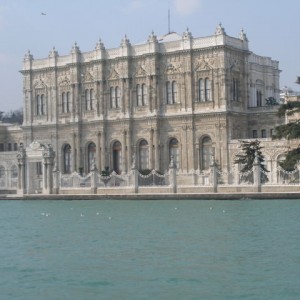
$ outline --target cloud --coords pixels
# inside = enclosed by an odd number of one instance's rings
[[[175,9],[178,14],[185,15],[189,15],[193,13],[199,9],[201,5],[202,0],[173,0],[173,4]]]

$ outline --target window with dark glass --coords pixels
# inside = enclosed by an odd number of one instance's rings
[[[234,78],[232,81],[232,97],[233,101],[239,101],[239,83],[238,79]]]
[[[253,130],[252,133],[252,138],[257,138],[258,137],[257,130]]]
[[[175,164],[176,168],[179,168],[179,149],[178,140],[174,138],[172,138],[169,143],[169,159],[170,161],[172,157],[173,159],[173,160]]]
[[[201,150],[201,160],[200,158],[201,164],[201,169],[204,170],[208,170],[210,166],[211,157],[212,153],[212,141],[210,137],[204,137],[202,141]]]
[[[113,108],[120,108],[121,104],[121,100],[120,89],[117,85],[117,87],[111,87],[110,90],[110,107]]]
[[[139,83],[137,86],[137,106],[143,106],[147,105],[147,88],[145,84],[140,85]]]
[[[112,148],[113,164],[113,169],[117,174],[121,173],[122,169],[122,145],[119,141],[115,141]]]
[[[178,102],[177,84],[176,81],[171,81],[173,82],[167,81],[166,84],[166,90],[167,104],[174,104]]]
[[[64,173],[71,173],[71,146],[67,144],[67,146],[66,144],[63,150],[63,167]]]
[[[146,140],[142,140],[139,145],[139,169],[141,170],[145,170],[149,169],[149,145],[147,141]]]
[[[96,147],[95,143],[90,143],[88,146],[88,172],[90,172],[93,168],[95,164],[96,156]]]
[[[257,101],[257,107],[261,107],[262,105],[262,92],[258,90],[256,93]]]

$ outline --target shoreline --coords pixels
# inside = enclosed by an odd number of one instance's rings
[[[158,200],[156,201],[165,200],[259,200],[300,200],[300,193],[296,192],[268,193],[259,192],[261,193],[230,193],[226,194],[216,193],[194,193],[188,194],[184,193],[157,194],[91,194],[49,194],[51,195],[35,194],[23,195],[23,196],[12,194],[0,194],[0,201],[3,200],[136,200]]]

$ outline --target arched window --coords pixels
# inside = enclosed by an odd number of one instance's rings
[[[119,174],[122,170],[121,166],[122,164],[122,146],[120,142],[119,141],[115,141],[117,142],[114,142],[112,149],[113,168],[114,171]]]
[[[139,144],[139,169],[141,170],[145,170],[149,169],[149,146],[147,141],[146,140],[142,140]]]
[[[200,159],[201,165],[201,169],[204,170],[208,170],[210,166],[211,157],[212,153],[212,141],[210,137],[204,137],[202,141],[201,148]]]
[[[172,156],[173,158],[173,160],[177,169],[179,168],[179,149],[178,140],[174,138],[172,138],[169,143],[169,159],[170,161]]]
[[[64,173],[71,173],[72,165],[71,147],[69,144],[68,144],[64,146],[63,151],[63,169]]]
[[[95,142],[94,144],[93,142],[88,145],[88,173],[92,170],[96,162],[95,163],[96,157],[96,147]]]

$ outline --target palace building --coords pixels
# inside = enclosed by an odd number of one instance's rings
[[[53,146],[57,156],[56,163],[58,169],[64,173],[68,173],[80,170],[87,174],[94,162],[100,171],[106,167],[119,173],[127,172],[131,169],[132,157],[136,158],[138,170],[153,169],[163,171],[168,168],[171,155],[175,158],[177,169],[181,171],[200,170],[208,169],[212,152],[220,166],[226,169],[230,163],[229,143],[233,139],[268,138],[277,123],[275,106],[266,105],[266,99],[273,98],[279,101],[279,73],[278,62],[266,57],[258,56],[250,51],[246,35],[242,30],[237,38],[228,36],[220,23],[213,35],[206,37],[194,38],[188,29],[182,35],[172,32],[159,38],[152,33],[144,44],[132,45],[126,35],[118,48],[107,49],[100,40],[93,51],[82,53],[75,42],[69,55],[60,56],[54,48],[45,59],[34,59],[29,52],[25,55],[22,72],[24,84],[24,106],[23,141],[26,146],[35,140]]]
[[[249,42],[243,30],[235,37],[228,36],[220,23],[211,36],[195,38],[188,29],[181,35],[174,32],[158,37],[152,32],[145,43],[132,45],[126,35],[122,40],[119,47],[107,50],[101,40],[97,42],[95,49],[89,52],[81,52],[76,42],[68,55],[60,56],[54,47],[46,58],[35,59],[29,51],[25,56],[21,72],[23,76],[24,117],[21,139],[25,148],[35,141],[45,145],[51,145],[55,153],[55,169],[66,175],[75,172],[87,175],[95,166],[100,171],[114,171],[118,174],[128,174],[133,166],[141,172],[152,170],[163,172],[168,171],[171,159],[176,167],[179,183],[180,175],[195,172],[199,174],[208,170],[213,159],[223,172],[229,172],[234,164],[234,159],[238,151],[238,140],[245,139],[260,138],[267,145],[271,143],[270,155],[266,155],[270,165],[272,160],[276,161],[279,154],[284,152],[283,147],[275,153],[271,139],[273,129],[284,121],[276,116],[280,99],[279,79],[280,73],[278,61],[255,54],[249,49]]]

